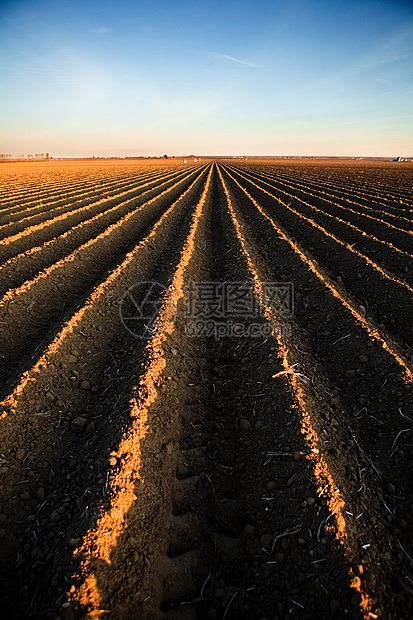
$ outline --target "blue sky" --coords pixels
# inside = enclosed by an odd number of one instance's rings
[[[108,1],[0,0],[0,152],[17,153],[50,152],[53,156],[199,154],[413,156],[413,1],[409,0],[327,0],[226,0],[203,3],[196,0]]]

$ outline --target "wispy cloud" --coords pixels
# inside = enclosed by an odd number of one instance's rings
[[[398,88],[391,88],[396,83],[391,78],[390,68],[393,64],[397,67],[400,62],[412,58],[413,34],[413,26],[412,22],[395,32],[383,43],[349,64],[330,72],[319,78],[301,86],[297,89],[296,94],[301,94],[311,91],[319,91],[326,95],[334,89],[348,89],[354,80],[362,76],[365,80],[366,84],[370,84],[372,79],[376,80],[377,70],[381,69],[381,81],[385,81],[382,75],[386,75],[387,91],[375,95],[380,96],[410,90],[410,74],[405,74],[405,86]],[[361,95],[358,100],[365,99]],[[398,80],[400,80],[400,68]],[[368,95],[369,99],[374,95]]]
[[[50,88],[50,97],[65,98],[69,97],[74,106],[94,105],[97,101],[102,101],[114,88],[114,78],[103,63],[99,62],[85,54],[68,47],[55,48],[47,55],[33,53],[26,62],[12,61],[5,62],[4,69],[13,80],[25,87],[29,91]]]
[[[368,72],[399,61],[408,59],[412,55],[413,35],[413,22],[407,24],[402,28],[395,32],[380,46],[375,49],[371,50],[371,52],[350,65],[343,72],[344,75],[353,76]]]
[[[413,90],[413,85],[411,85],[406,87],[392,90],[383,92],[376,95],[377,97],[381,97],[389,95],[398,94],[404,92]]]
[[[224,54],[220,53],[215,53],[214,55],[225,60],[254,68],[260,68],[263,66],[262,65],[248,61],[236,58],[229,55]]]
[[[101,27],[101,28],[91,30],[90,32],[93,34],[97,34],[99,35],[108,33],[110,29],[105,27]]]
[[[162,96],[158,96],[152,99],[149,106],[159,119],[167,125],[172,126],[176,126],[190,122],[202,120],[212,116],[225,105],[219,97],[213,98],[200,94],[197,96],[182,98],[166,98]]]

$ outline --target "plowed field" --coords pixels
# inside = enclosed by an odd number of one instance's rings
[[[399,620],[413,618],[413,411],[411,393],[413,378],[413,166],[389,162],[285,160],[200,162],[110,161],[2,165],[0,169],[0,466],[1,608],[5,618],[148,620],[330,618]]]

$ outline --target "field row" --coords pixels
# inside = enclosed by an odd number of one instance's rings
[[[136,195],[108,205],[74,226],[70,213],[34,225],[27,235],[27,248],[7,257],[0,269],[3,296],[0,302],[2,401],[0,422],[4,557],[4,608],[11,615],[74,618],[85,612],[96,618],[110,613],[115,618],[207,618],[291,617],[347,618],[410,617],[412,609],[411,534],[407,524],[412,510],[410,433],[413,413],[409,397],[413,377],[410,231],[360,212],[355,223],[353,202],[346,211],[309,184],[312,168],[298,165],[288,179],[282,164],[235,164],[230,162],[157,170],[149,181],[133,170]],[[339,185],[345,172],[337,166],[331,168],[332,185]],[[397,230],[397,245],[386,239]],[[19,585],[18,597],[13,595],[11,583]],[[319,175],[328,177],[325,165]]]
[[[17,164],[2,166],[0,184],[0,204],[17,202],[16,197],[25,200],[38,199],[51,193],[57,193],[86,186],[90,187],[94,184],[101,184],[105,185],[112,180],[129,179],[135,175],[140,176],[159,172],[165,169],[173,170],[182,167],[182,161],[170,162],[151,161],[137,166],[135,162],[127,163],[114,161],[108,166],[107,162],[92,162],[87,160],[82,162],[49,162],[46,166],[42,163],[32,165],[28,167]]]
[[[411,171],[408,167],[403,169],[396,165],[358,164],[340,162],[336,164],[331,162],[323,166],[318,163],[311,165],[300,165],[292,167],[288,165],[279,166],[279,161],[276,168],[267,164],[263,166],[248,166],[261,172],[278,174],[285,180],[302,183],[309,187],[315,188],[319,193],[326,193],[339,198],[346,196],[352,196],[366,206],[371,207],[379,203],[389,210],[397,209],[407,212],[406,216],[410,217],[413,200],[412,196]]]

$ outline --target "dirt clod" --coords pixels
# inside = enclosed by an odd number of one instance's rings
[[[88,419],[81,416],[78,416],[71,421],[70,426],[72,430],[76,431],[80,431],[84,430],[88,423]]]
[[[247,431],[251,429],[251,424],[248,420],[244,419],[241,419],[239,425],[241,430]]]

